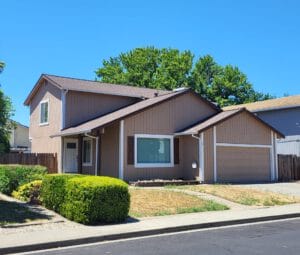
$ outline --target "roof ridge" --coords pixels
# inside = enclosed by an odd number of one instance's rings
[[[153,88],[141,87],[133,85],[123,84],[119,84],[103,82],[102,81],[86,79],[82,78],[69,77],[69,76],[56,75],[50,74],[42,73],[42,75],[47,76],[53,76],[58,78],[62,78],[76,80],[84,81],[93,82],[100,84],[105,84],[119,86],[124,86],[133,88],[144,89],[156,91],[162,91],[167,92],[171,90],[166,90]]]

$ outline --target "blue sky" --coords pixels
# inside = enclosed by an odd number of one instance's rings
[[[12,98],[15,111],[14,119],[25,124],[29,123],[29,111],[22,103],[42,72],[47,73],[89,79],[95,79],[94,71],[101,65],[102,60],[133,48],[151,45],[158,47],[173,47],[182,50],[190,49],[197,56],[211,54],[218,63],[236,65],[247,75],[257,91],[268,92],[278,97],[286,93],[290,95],[300,94],[299,60],[300,56],[300,1],[277,0],[263,1],[198,0],[142,1],[87,0],[83,1],[73,0],[48,1],[32,0],[23,1],[15,0],[3,1],[0,6],[1,27],[0,34],[0,59],[6,62],[7,67],[0,76],[0,82],[5,93]]]

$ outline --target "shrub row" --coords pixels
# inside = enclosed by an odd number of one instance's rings
[[[47,208],[54,210],[69,219],[84,224],[107,223],[120,222],[125,220],[128,215],[130,203],[130,197],[127,184],[121,180],[109,177],[92,176],[65,174],[46,175],[43,181],[41,195],[43,203]]]
[[[12,190],[16,190],[18,186],[28,183],[35,180],[39,180],[43,178],[43,177],[47,172],[47,168],[43,166],[35,165],[37,166],[23,165],[0,165],[0,192],[9,195],[14,191]]]
[[[36,180],[29,183],[19,186],[17,190],[12,192],[12,196],[17,199],[34,204],[40,204],[40,193],[42,182],[42,180]]]

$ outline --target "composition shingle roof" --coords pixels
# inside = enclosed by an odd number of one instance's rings
[[[61,132],[52,137],[59,136],[65,136],[77,134],[87,133],[91,131],[96,128],[103,127],[113,122],[121,119],[133,114],[151,107],[155,105],[168,100],[177,96],[185,93],[189,91],[189,89],[185,89],[180,91],[174,92],[170,92],[167,94],[148,99],[142,101],[113,112],[89,121],[79,125],[62,130]]]
[[[182,131],[177,133],[177,135],[186,135],[197,134],[210,128],[242,112],[247,112],[250,114],[259,121],[272,130],[281,136],[284,137],[284,135],[273,127],[268,124],[252,113],[250,112],[245,108],[240,108],[231,110],[225,111],[223,111],[213,116],[208,119],[197,124]]]
[[[40,82],[43,78],[51,82],[55,85],[61,89],[79,91],[95,93],[112,95],[133,97],[140,98],[152,98],[158,95],[162,95],[170,93],[170,91],[153,89],[133,86],[112,84],[89,80],[80,79],[53,75],[46,74],[42,74],[40,78],[26,99],[24,103],[25,105],[29,105],[31,99],[35,94],[39,88]]]
[[[229,106],[223,108],[224,111],[236,109],[244,107],[248,109],[250,111],[256,112],[260,111],[271,110],[287,108],[296,107],[300,106],[300,95],[294,95],[296,96],[291,96],[274,99],[267,100],[250,103],[237,105]]]

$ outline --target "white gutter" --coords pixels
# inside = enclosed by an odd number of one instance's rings
[[[84,135],[88,137],[96,140],[96,146],[95,161],[95,176],[97,176],[98,163],[98,159],[99,143],[99,137],[97,136],[93,136],[86,133]]]

